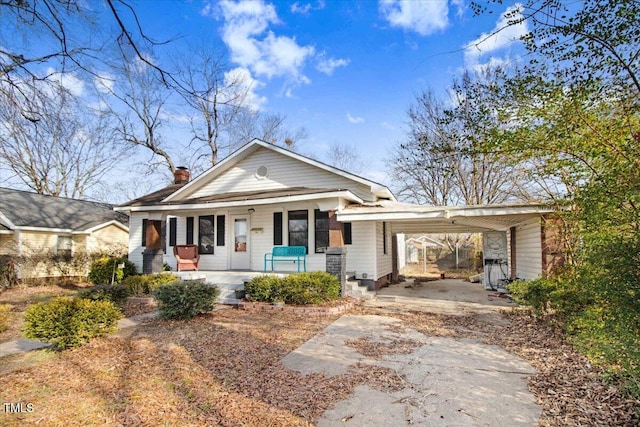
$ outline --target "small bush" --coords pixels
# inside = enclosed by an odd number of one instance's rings
[[[129,295],[142,296],[146,296],[151,295],[160,285],[171,284],[176,282],[180,279],[172,273],[163,273],[146,275],[141,275],[129,276],[123,280],[123,285],[127,288]]]
[[[126,299],[130,296],[128,288],[121,284],[119,285],[101,285],[81,291],[79,294],[80,298],[96,301],[109,301],[119,306],[123,306],[126,302]]]
[[[252,300],[260,302],[271,302],[278,297],[279,289],[282,285],[282,278],[274,275],[261,275],[253,278],[245,285],[245,290]]]
[[[117,330],[117,321],[122,317],[122,313],[109,301],[95,301],[77,298],[57,297],[48,302],[34,304],[26,309],[23,329],[26,337],[48,341],[53,344],[55,348],[60,350],[79,346],[92,338],[104,336]]]
[[[288,275],[284,279],[277,276],[269,275],[258,276],[249,281],[245,287],[246,292],[256,301],[263,302],[269,302],[282,301],[289,304],[304,305],[319,304],[323,302],[340,299],[340,284],[338,279],[329,273],[318,271],[319,272],[300,273]]]
[[[214,285],[210,285],[196,281],[180,281],[175,283],[158,287],[153,293],[154,297],[160,302],[159,311],[161,317],[167,319],[189,319],[198,315],[210,312],[214,309],[216,300],[221,291]]]
[[[284,277],[283,284],[284,302],[292,304],[303,305],[318,304],[329,301],[340,299],[340,283],[337,277],[326,272],[318,271],[314,272],[294,274]]]
[[[0,304],[0,332],[2,332],[8,329],[9,325],[9,320],[11,316],[11,306],[7,304]]]
[[[121,258],[104,256],[92,262],[88,276],[88,279],[93,283],[97,285],[110,284],[113,277],[114,284],[120,284],[124,278],[136,274],[135,265],[122,256]],[[117,265],[124,262],[124,269],[118,269]]]

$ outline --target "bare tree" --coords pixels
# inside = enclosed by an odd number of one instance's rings
[[[521,200],[526,197],[526,177],[522,165],[511,165],[498,153],[475,150],[479,142],[485,142],[492,137],[491,130],[503,126],[508,126],[508,120],[497,115],[485,93],[478,92],[474,79],[496,79],[490,70],[484,75],[475,77],[465,73],[460,80],[454,81],[452,90],[453,96],[449,103],[454,106],[446,109],[444,102],[437,99],[431,91],[426,91],[416,98],[416,103],[408,112],[410,129],[408,141],[399,145],[391,157],[392,174],[399,196],[415,202],[436,205],[469,205],[492,204]]]
[[[47,90],[35,90],[27,85],[22,89],[22,93],[32,92],[30,103],[38,112],[39,120],[31,120],[24,115],[22,111],[13,107],[15,101],[7,98],[10,91],[0,94],[0,165],[8,170],[25,185],[37,193],[77,198],[86,197],[88,191],[99,184],[104,175],[113,169],[119,157],[124,154],[106,117],[100,114],[95,114],[64,88],[59,85],[47,85]]]
[[[187,105],[197,113],[191,119],[191,126],[193,135],[190,146],[195,149],[197,159],[209,158],[209,166],[217,164],[220,149],[228,149],[230,145],[229,134],[243,112],[248,109],[247,100],[251,87],[242,74],[230,72],[222,56],[203,48],[190,55],[179,73],[182,85],[186,90],[184,97]]]
[[[354,174],[360,174],[364,169],[365,163],[358,152],[350,145],[335,142],[329,147],[327,155],[327,161],[330,165]]]
[[[254,110],[244,110],[237,118],[237,120],[231,132],[230,139],[231,143],[229,149],[233,150],[251,140],[255,138],[277,145],[296,151],[296,144],[308,137],[308,130],[304,127],[300,127],[296,129],[288,128],[285,123],[286,119],[285,115],[274,113],[266,113]]]
[[[154,160],[147,164],[151,172],[161,165],[166,166],[172,174],[176,169],[176,164],[162,137],[161,130],[167,116],[166,106],[172,93],[162,82],[151,68],[141,61],[128,62],[124,56],[121,64],[115,68],[118,76],[112,84],[102,89],[112,97],[106,100],[112,116],[118,123],[117,132],[122,140],[133,146],[141,147],[148,150],[152,153]],[[120,101],[113,103],[113,99]]]
[[[147,49],[170,41],[156,41],[145,35],[132,4],[125,0],[107,0],[103,3],[88,3],[78,0],[58,0],[14,1],[0,1],[0,15],[3,21],[0,30],[0,91],[8,95],[7,100],[13,102],[12,107],[22,110],[27,118],[37,121],[38,113],[30,103],[32,90],[25,90],[24,81],[49,82],[54,75],[71,71],[94,74],[98,64],[108,62],[104,47],[114,45],[128,50],[131,54],[130,59],[136,58],[151,67],[165,84],[178,86],[173,76],[160,66],[152,62],[143,52]],[[111,18],[118,31],[106,31],[103,24],[105,15]],[[131,29],[124,24],[124,16],[130,16],[135,24]],[[43,72],[47,69],[57,70],[53,73]]]

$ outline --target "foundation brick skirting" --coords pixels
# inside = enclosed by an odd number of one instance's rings
[[[238,303],[238,308],[243,310],[252,311],[275,312],[280,312],[289,313],[297,315],[321,317],[326,317],[343,313],[355,307],[361,303],[361,300],[353,298],[347,299],[339,305],[329,307],[315,306],[304,306],[282,305],[282,306],[259,302],[251,302],[243,301]]]

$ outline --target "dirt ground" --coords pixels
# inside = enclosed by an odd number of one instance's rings
[[[386,393],[402,389],[408,381],[394,370],[379,366],[356,364],[339,375],[303,374],[287,369],[282,361],[285,356],[319,333],[340,316],[321,319],[275,313],[255,313],[228,308],[188,321],[153,320],[116,337],[98,339],[78,349],[55,353],[45,350],[0,358],[0,400],[4,403],[24,403],[25,412],[4,412],[0,414],[0,426],[44,425],[51,426],[87,425],[248,426],[314,426],[325,413],[364,390]],[[627,398],[604,379],[597,367],[573,350],[558,331],[521,309],[508,309],[504,313],[497,307],[462,301],[450,302],[490,307],[492,312],[441,314],[422,304],[409,306],[389,300],[383,306],[359,306],[350,315],[384,316],[396,318],[406,327],[430,337],[445,337],[463,342],[470,339],[497,346],[524,359],[537,370],[526,381],[541,410],[538,426],[635,426],[640,424],[640,402]],[[374,345],[359,339],[347,344],[368,357],[402,354],[414,347],[414,343],[402,340],[386,346]],[[411,299],[434,305],[427,297]]]

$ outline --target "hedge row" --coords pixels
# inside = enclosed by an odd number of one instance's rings
[[[253,300],[261,302],[276,302],[281,301],[289,304],[304,305],[310,305],[340,299],[340,283],[337,277],[325,272],[318,271],[316,272],[302,273],[292,274],[285,277],[281,277],[273,275],[264,275],[255,277],[245,285],[246,294]]]

